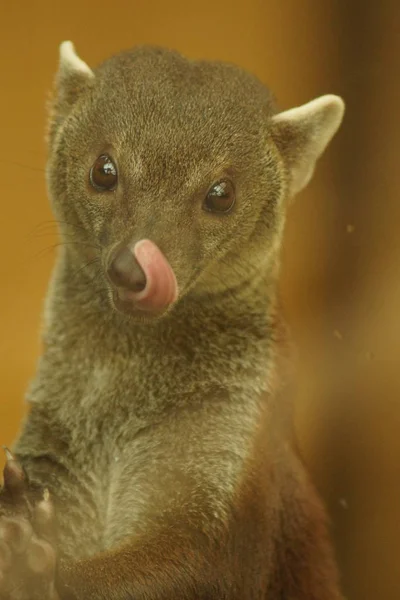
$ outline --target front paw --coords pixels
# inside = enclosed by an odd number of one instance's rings
[[[54,511],[50,496],[46,489],[42,494],[42,498],[38,499],[38,489],[30,494],[29,482],[20,464],[10,452],[7,450],[7,461],[4,471],[4,485],[0,493],[0,600],[57,600],[57,595],[54,584],[56,564]]]

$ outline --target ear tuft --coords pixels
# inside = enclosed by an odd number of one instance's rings
[[[59,54],[60,58],[58,71],[56,75],[54,92],[49,105],[49,119],[47,135],[48,142],[51,142],[54,134],[77,100],[95,81],[95,77],[93,72],[87,64],[76,54],[74,46],[71,41],[65,41],[60,44]]]
[[[279,113],[272,118],[272,135],[282,155],[288,169],[289,183],[289,196],[293,196],[306,186],[312,176],[316,162],[327,146],[337,131],[343,118],[345,107],[344,102],[339,96],[328,94],[313,100],[301,106]]]
[[[60,44],[59,54],[60,56],[60,63],[59,74],[62,75],[67,76],[73,73],[85,75],[89,77],[94,77],[93,72],[87,64],[76,54],[74,44],[70,41],[65,41]]]

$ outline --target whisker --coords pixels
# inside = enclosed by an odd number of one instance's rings
[[[43,231],[45,232],[36,233],[32,232],[27,235],[28,238],[33,238],[35,239],[45,237],[54,236],[58,236],[58,232],[56,231]],[[76,237],[76,233],[75,232],[71,233],[63,232],[62,236],[71,237]]]
[[[36,225],[33,229],[31,233],[36,233],[34,232],[41,233],[43,229],[46,231],[53,228],[58,232],[60,225],[65,225],[83,232],[87,235],[87,233],[84,227],[80,225],[68,221],[58,220],[47,220],[49,221],[44,221]]]
[[[76,228],[81,229],[85,231],[84,227],[75,223],[72,223],[68,221],[64,220],[47,220],[37,224],[34,229],[34,230],[44,226],[57,226],[61,224]]]
[[[1,161],[5,163],[5,164],[9,164],[23,168],[27,169],[28,170],[43,173],[45,173],[45,169],[43,168],[34,167],[29,165],[25,165],[21,163],[14,161],[6,160]]]
[[[63,233],[63,237],[65,236],[70,239],[66,240],[68,241],[61,240],[58,245],[66,245],[73,244],[89,246],[99,251],[102,251],[102,246],[98,244],[91,242],[84,241],[77,239],[74,233]],[[38,234],[30,234],[29,237],[34,239],[38,239],[48,237],[54,237],[55,234],[52,232],[45,232]]]
[[[62,246],[77,245],[88,247],[89,247],[96,250],[102,249],[98,246],[96,246],[90,243],[81,242],[77,241],[69,241],[65,242],[59,242],[39,251],[40,252],[35,255],[34,254],[34,258],[42,258],[49,252],[56,249],[57,248]]]
[[[80,273],[88,267],[95,263],[100,261],[100,257],[96,257],[92,259],[85,263],[74,272],[71,276],[71,280],[75,280],[76,278],[79,274]]]
[[[109,289],[104,283],[103,274],[100,266],[94,273],[93,277],[87,279],[90,285],[93,285],[93,293],[103,293],[109,294]],[[78,273],[91,264],[96,262],[100,263],[100,258],[96,256],[96,258],[82,266],[71,278],[71,284],[75,280]],[[78,292],[82,291],[82,286],[78,287],[78,286],[73,287],[69,283],[69,290]]]

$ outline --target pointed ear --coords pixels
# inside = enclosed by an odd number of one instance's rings
[[[338,129],[342,120],[344,112],[344,102],[340,97],[333,95],[324,95],[304,105],[280,113],[272,117],[272,136],[282,156],[288,170],[289,185],[288,193],[291,198],[308,184],[311,178],[317,161]]]
[[[51,115],[50,113],[51,126],[60,121],[67,114],[82,92],[94,83],[94,73],[86,63],[79,58],[75,51],[73,43],[69,41],[65,41],[61,43],[59,51],[59,66],[55,81],[55,88],[51,104]]]

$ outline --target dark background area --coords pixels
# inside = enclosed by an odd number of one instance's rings
[[[348,106],[343,126],[319,164],[314,180],[293,205],[288,221],[283,258],[282,289],[286,310],[301,352],[300,392],[296,404],[296,423],[303,453],[329,510],[346,596],[351,600],[396,600],[400,597],[400,313],[399,169],[400,119],[398,112],[400,97],[400,4],[394,0],[374,2],[336,0],[258,0],[185,2],[181,0],[116,0],[112,3],[40,0],[13,2],[0,1],[1,222],[0,231],[0,372],[2,391],[0,406],[0,443],[12,443],[25,409],[23,397],[40,351],[39,332],[42,304],[57,245],[56,228],[47,202],[44,175],[46,102],[57,66],[59,42],[71,38],[81,57],[92,66],[116,51],[138,44],[151,43],[173,47],[192,57],[217,58],[236,62],[257,74],[273,90],[283,110],[325,93],[339,93]]]

